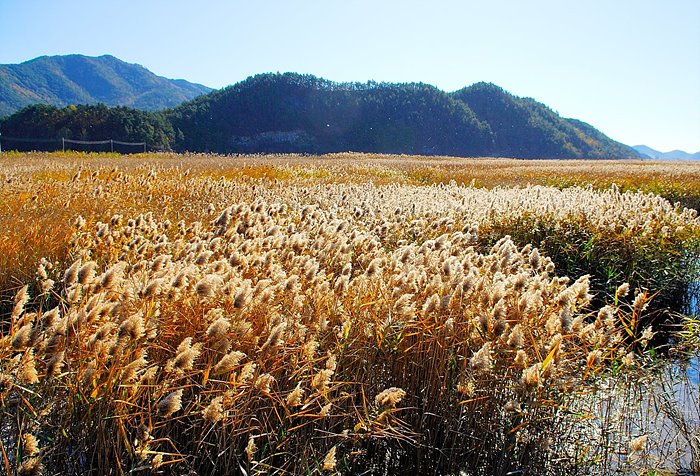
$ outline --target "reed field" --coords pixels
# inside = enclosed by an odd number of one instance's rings
[[[692,452],[684,465],[700,466],[695,422],[686,424],[687,445],[671,445],[627,418],[609,390],[620,382],[643,382],[651,358],[658,353],[658,336],[673,327],[683,331],[671,337],[676,349],[697,351],[700,334],[697,317],[680,315],[690,285],[697,282],[700,257],[700,164],[621,161],[530,161],[337,154],[326,156],[250,156],[3,153],[0,158],[0,459],[6,474],[406,474],[610,474],[617,471],[646,475],[661,469],[670,452]]]

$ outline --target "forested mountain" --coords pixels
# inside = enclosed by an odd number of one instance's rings
[[[420,83],[337,83],[312,76],[292,73],[258,75],[226,88],[203,95],[170,109],[149,113],[130,110],[126,108],[84,107],[60,109],[37,105],[23,110],[0,123],[0,131],[6,136],[62,137],[66,134],[94,140],[109,138],[123,140],[146,141],[153,147],[185,151],[229,153],[287,152],[318,153],[349,151],[407,154],[472,156],[498,156],[522,158],[640,158],[638,152],[609,138],[588,124],[575,120],[562,118],[550,109],[532,99],[515,97],[493,84],[479,83],[453,93],[446,93],[432,86]]]
[[[352,151],[427,154],[480,155],[489,153],[493,146],[489,126],[479,120],[469,108],[434,87],[423,84],[407,84],[365,83],[339,84],[307,75],[287,73],[258,75],[232,86],[186,103],[168,113],[175,129],[181,132],[182,140],[176,143],[179,149],[224,152],[313,152]]]
[[[73,104],[93,104],[102,103],[112,106],[126,106],[146,110],[156,110],[174,106],[212,90],[207,87],[182,80],[173,80],[157,76],[142,66],[124,62],[112,56],[91,57],[79,55],[68,55],[64,56],[44,56],[19,64],[0,65],[0,117],[11,114],[28,105],[35,104],[46,104],[61,107]]]
[[[638,157],[638,154],[629,147],[612,140],[593,127],[586,123],[573,119],[562,118],[548,107],[530,98],[519,98],[497,86],[487,83],[478,83],[455,92],[453,96],[463,102],[474,111],[476,115],[490,126],[494,142],[494,155],[524,158],[570,158],[574,157],[605,158]]]
[[[355,83],[335,83],[311,76],[287,73],[258,75],[231,87],[195,99],[168,112],[174,128],[181,133],[176,145],[179,149],[224,152],[311,152],[352,151],[469,156],[492,155],[525,158],[639,158],[637,151],[610,139],[590,125],[571,119],[564,119],[545,106],[529,98],[518,98],[491,84],[479,83],[450,94],[425,84]]]

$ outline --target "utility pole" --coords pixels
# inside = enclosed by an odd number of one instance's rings
[[[65,152],[65,138],[62,137],[62,152]]]

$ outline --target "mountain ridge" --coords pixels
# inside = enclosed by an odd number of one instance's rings
[[[444,92],[433,86],[422,83],[338,83],[314,76],[295,73],[267,73],[250,77],[236,84],[186,102],[166,112],[178,134],[184,138],[176,143],[180,149],[231,153],[260,152],[301,152],[320,153],[353,150],[365,152],[471,156],[492,155],[521,158],[642,158],[639,153],[627,146],[611,139],[590,125],[578,120],[562,118],[548,107],[530,98],[520,98],[491,83],[477,83],[452,93]]]
[[[642,158],[639,152],[610,138],[592,126],[576,119],[563,118],[547,106],[531,98],[518,97],[491,83],[476,83],[454,92],[446,92],[426,83],[392,83],[369,81],[365,83],[339,83],[307,74],[291,73],[267,73],[255,75],[225,88],[196,95],[204,87],[181,80],[168,80],[155,75],[142,66],[126,63],[112,56],[91,57],[70,55],[62,57],[40,57],[13,67],[44,70],[33,79],[34,89],[25,88],[25,100],[41,103],[53,86],[67,92],[69,106],[39,104],[25,108],[0,122],[5,139],[70,137],[82,140],[102,140],[106,133],[116,140],[145,141],[165,150],[229,153],[323,153],[348,151],[424,155],[493,156],[524,158]],[[165,94],[158,87],[164,80],[171,87],[188,88],[192,98],[142,115],[133,105],[160,104]],[[13,68],[0,68],[0,105],[7,94],[1,85]],[[109,100],[120,103],[116,108],[90,106],[91,103],[109,104]],[[123,94],[115,100],[114,87]],[[88,93],[80,84],[91,83]]]
[[[631,147],[649,158],[663,160],[700,160],[700,151],[694,153],[690,153],[677,149],[667,152],[661,152],[645,145],[636,145]]]
[[[477,115],[487,121],[493,130],[497,155],[503,155],[516,150],[516,156],[523,158],[536,158],[544,156],[552,158],[580,157],[587,156],[603,158],[615,156],[633,156],[626,145],[613,141],[591,125],[577,119],[563,118],[547,106],[531,98],[518,97],[491,83],[480,82],[454,92],[453,95],[467,104]]]
[[[173,80],[156,75],[143,66],[125,62],[111,55],[94,56],[74,55],[42,56],[17,64],[0,64],[0,116],[9,115],[31,104],[47,104],[59,107],[64,107],[73,104],[92,104],[103,103],[109,106],[126,106],[144,110],[156,110],[174,106],[199,95],[210,92],[211,88],[179,79]]]

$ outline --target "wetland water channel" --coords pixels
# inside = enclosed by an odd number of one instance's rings
[[[585,428],[581,433],[581,444],[595,446],[594,451],[600,459],[589,474],[624,474],[678,476],[700,475],[700,349],[697,341],[690,350],[662,352],[652,366],[612,375],[602,381],[596,392],[588,397],[571,402],[571,410],[593,418],[580,422]],[[700,319],[700,282],[692,290],[683,313],[693,319]],[[674,347],[674,343],[670,342],[667,347]]]
[[[636,414],[638,418],[637,427],[630,427],[632,437],[648,435],[646,446],[639,454],[627,454],[630,459],[638,459],[642,466],[649,466],[664,472],[655,474],[700,475],[700,349],[697,341],[695,347],[680,355],[672,353],[663,359],[649,376],[632,385],[637,386],[633,391],[639,402]],[[689,288],[686,308],[683,313],[693,319],[700,319],[700,280]]]

